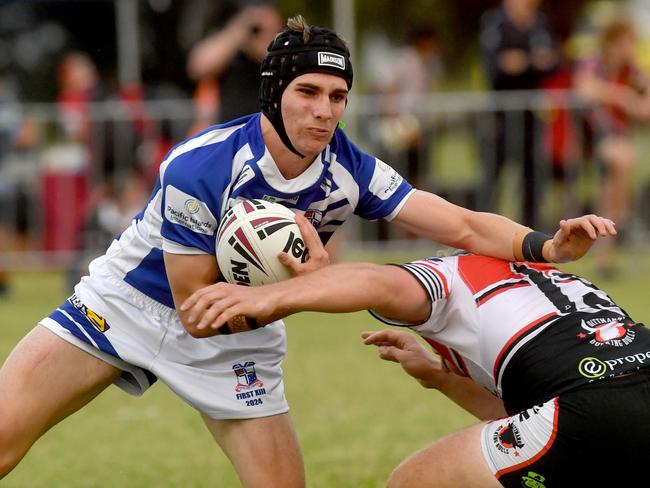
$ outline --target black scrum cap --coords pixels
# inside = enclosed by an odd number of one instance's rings
[[[262,112],[270,121],[285,145],[293,152],[303,157],[295,148],[288,137],[282,118],[281,109],[281,100],[283,92],[293,79],[305,73],[319,72],[336,75],[344,79],[349,90],[352,86],[353,74],[349,51],[342,39],[331,29],[312,26],[307,26],[307,36],[302,31],[298,31],[288,28],[279,34],[269,45],[266,56],[262,62],[261,69],[260,101]]]

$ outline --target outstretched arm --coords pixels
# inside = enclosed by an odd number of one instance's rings
[[[396,266],[365,263],[348,263],[328,266],[283,282],[257,287],[248,287],[220,283],[198,290],[183,303],[180,310],[186,314],[191,322],[198,322],[197,329],[218,329],[235,316],[253,317],[262,325],[299,311],[348,312],[372,309],[387,318],[410,324],[420,323],[427,319],[431,309],[430,299],[425,290],[409,272]]]
[[[496,214],[472,211],[455,205],[433,194],[417,190],[407,201],[396,217],[394,221],[411,232],[440,243],[479,254],[510,260],[531,260],[529,256],[522,255],[522,241],[531,230],[505,217]],[[543,245],[543,258],[550,262],[564,262],[576,260],[586,253],[599,236],[611,236],[616,234],[615,225],[611,220],[593,215],[587,215],[577,218],[560,221],[560,230]]]
[[[507,416],[502,400],[493,395],[469,378],[453,373],[418,342],[413,334],[401,331],[389,330],[383,330],[376,332],[363,332],[362,336],[366,345],[377,345],[380,358],[385,360],[400,363],[405,372],[417,380],[422,386],[439,390],[458,405],[475,416],[483,420],[488,420]]]

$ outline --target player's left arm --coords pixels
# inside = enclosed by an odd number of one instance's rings
[[[425,290],[409,272],[397,266],[362,263],[346,263],[328,266],[288,280],[265,286],[249,287],[220,283],[198,290],[183,303],[180,310],[188,316],[188,320],[193,323],[198,321],[197,329],[218,329],[234,317],[241,316],[255,318],[260,326],[300,311],[313,311],[340,313],[371,309],[386,318],[409,324],[417,324],[426,320],[431,312],[430,298]]]
[[[554,236],[544,236],[507,218],[497,214],[472,211],[453,204],[436,195],[419,190],[410,196],[393,221],[411,232],[443,244],[475,253],[510,260],[519,260],[559,262],[566,262],[578,259],[586,253],[598,237],[612,236],[616,234],[615,224],[611,220],[594,215],[586,215],[578,218],[562,220],[559,229]],[[537,259],[531,259],[530,252],[531,245]]]

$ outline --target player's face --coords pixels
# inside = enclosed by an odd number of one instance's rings
[[[297,77],[288,85],[283,95],[281,105],[284,125],[289,138],[296,149],[306,156],[314,156],[318,154],[324,149],[331,139],[345,108],[348,91],[346,82],[338,76],[321,73],[309,73]]]

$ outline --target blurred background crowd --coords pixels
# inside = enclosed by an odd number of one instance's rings
[[[346,127],[363,149],[384,159],[415,185],[472,209],[498,212],[537,229],[551,231],[560,219],[592,211],[616,220],[622,235],[615,246],[643,244],[650,230],[650,172],[646,121],[650,119],[650,0],[565,0],[561,2],[533,0],[338,0],[311,2],[304,0],[27,0],[0,2],[0,295],[7,292],[9,271],[36,266],[66,266],[72,282],[140,210],[147,199],[163,157],[173,145],[199,130],[258,110],[259,63],[271,38],[282,28],[287,17],[301,12],[312,24],[333,26],[349,40],[355,67],[355,81],[345,118]],[[344,245],[398,244],[409,238],[379,223],[354,222],[345,229]],[[620,269],[619,252],[610,241],[595,250],[598,272],[613,277]]]

